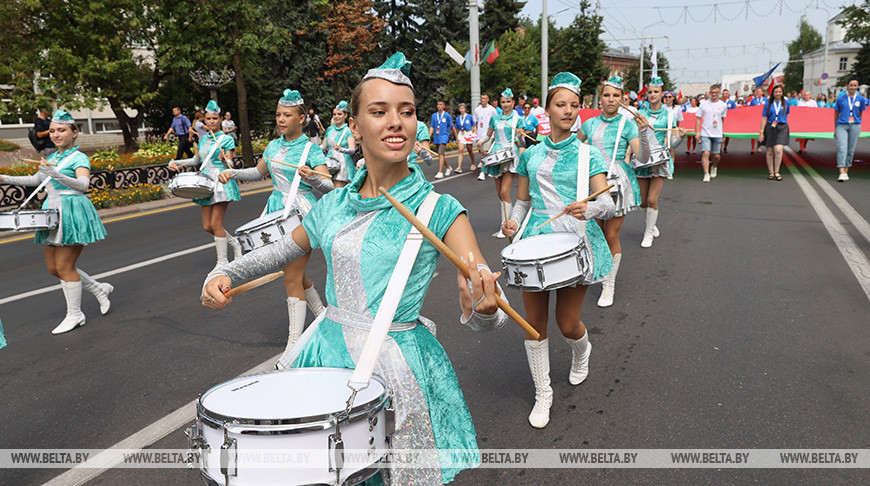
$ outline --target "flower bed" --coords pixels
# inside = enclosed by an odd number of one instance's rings
[[[4,140],[0,139],[0,151],[10,152],[18,150],[22,147],[14,143]]]
[[[147,184],[142,184],[119,190],[113,189],[108,189],[92,193],[88,195],[94,206],[98,209],[121,206],[162,199],[166,197],[163,187],[159,185]]]

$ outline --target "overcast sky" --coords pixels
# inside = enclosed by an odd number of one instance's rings
[[[628,46],[636,55],[640,48],[640,40],[620,40],[645,36],[670,37],[653,40],[660,53],[666,55],[672,68],[671,79],[676,82],[704,82],[720,80],[721,75],[767,71],[774,63],[788,60],[786,44],[798,36],[797,26],[802,15],[824,36],[826,21],[841,11],[842,6],[858,3],[854,0],[814,0],[810,1],[768,0],[737,1],[727,0],[716,3],[709,0],[675,0],[654,2],[647,0],[601,0],[601,13],[604,18],[604,41],[611,46]],[[559,27],[568,26],[579,11],[577,0],[547,0],[548,13]],[[521,14],[530,18],[540,19],[543,0],[529,0]],[[751,10],[747,17],[747,4]],[[591,1],[594,10],[595,1]]]

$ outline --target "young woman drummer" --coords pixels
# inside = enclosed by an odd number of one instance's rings
[[[75,266],[85,245],[105,238],[106,232],[94,206],[85,194],[90,186],[90,162],[87,156],[78,151],[78,146],[74,145],[79,131],[69,111],[58,110],[53,115],[50,126],[50,138],[58,149],[41,162],[38,174],[30,176],[0,176],[0,183],[29,186],[39,186],[47,177],[52,179],[46,186],[49,195],[41,208],[58,210],[58,227],[53,230],[40,230],[36,232],[35,243],[44,245],[45,262],[49,273],[59,279],[67,307],[66,316],[60,324],[52,330],[52,334],[65,333],[85,324],[86,318],[81,309],[81,296],[83,288],[94,295],[100,304],[100,312],[105,315],[110,309],[109,295],[114,289],[112,285],[98,282]]]
[[[418,165],[406,164],[414,143],[416,126],[415,95],[407,74],[410,65],[399,52],[379,68],[370,70],[353,92],[351,124],[355,138],[360,141],[366,162],[352,184],[324,196],[291,235],[274,244],[254,251],[209,275],[203,290],[203,305],[221,310],[231,301],[223,295],[230,285],[275,270],[315,248],[322,246],[328,269],[326,294],[329,305],[324,318],[312,334],[292,366],[353,368],[381,302],[410,225],[377,190],[382,186],[412,211],[417,211],[432,190]],[[417,257],[388,336],[378,356],[377,369],[391,391],[396,410],[396,432],[390,441],[393,449],[464,449],[472,459],[443,468],[388,468],[381,472],[386,485],[438,485],[451,481],[460,470],[479,464],[473,424],[453,369],[443,348],[429,329],[419,323],[419,311],[436,267],[438,251],[424,242]],[[504,323],[505,315],[497,309],[494,276],[485,265],[464,209],[453,197],[442,194],[435,205],[429,228],[457,254],[466,256],[472,270],[470,286],[463,276],[458,279],[463,322],[476,329],[494,328]]]
[[[322,147],[326,154],[327,159],[337,160],[337,166],[329,170],[333,173],[334,187],[344,187],[354,178],[356,171],[356,166],[351,156],[356,151],[356,143],[348,125],[348,103],[342,99],[334,109],[332,123],[326,130]]]
[[[650,168],[636,169],[635,173],[639,184],[641,197],[641,207],[646,209],[645,231],[641,243],[641,247],[647,248],[652,246],[654,238],[660,236],[656,224],[659,210],[658,201],[664,180],[674,172],[673,148],[677,146],[685,135],[686,131],[678,127],[677,117],[663,103],[663,80],[659,77],[653,77],[648,85],[647,95],[648,105],[638,110],[649,122],[650,126],[659,130],[647,130],[647,137],[649,137],[650,151],[663,150],[667,151],[669,158],[668,162]]]
[[[232,169],[222,172],[219,177],[222,183],[235,179],[246,181],[257,181],[270,174],[273,185],[273,189],[263,214],[283,211],[286,205],[295,206],[303,218],[317,201],[312,189],[324,195],[333,189],[333,183],[320,148],[312,144],[303,132],[306,122],[306,111],[303,99],[298,91],[287,89],[279,100],[275,113],[277,127],[282,136],[270,142],[257,166],[243,170]],[[283,267],[289,318],[289,336],[285,353],[296,342],[304,328],[306,317],[306,303],[316,317],[325,310],[316,289],[304,273],[309,257],[306,255]],[[288,201],[289,194],[297,169],[280,162],[298,165],[301,179],[294,200]]]
[[[592,219],[609,219],[617,209],[608,193],[587,203],[578,201],[578,184],[589,184],[589,194],[607,187],[607,167],[601,152],[593,146],[589,148],[589,156],[581,160],[578,152],[582,144],[570,130],[578,116],[581,105],[579,78],[571,73],[558,73],[553,80],[553,85],[549,87],[545,108],[551,124],[551,133],[543,142],[524,151],[517,169],[519,176],[518,198],[509,221],[505,222],[502,229],[506,236],[514,236],[531,208],[532,213],[521,237],[558,232],[577,233],[581,224],[589,241],[593,257],[593,280],[598,280],[609,273],[612,267],[612,258],[602,230]],[[535,387],[535,404],[529,418],[532,427],[542,428],[548,425],[553,396],[549,374],[549,346],[547,334],[550,291],[522,291],[527,320],[540,334],[538,341],[526,335],[525,348]],[[556,321],[564,339],[572,350],[572,363],[568,381],[573,385],[579,385],[587,377],[591,344],[581,317],[582,304],[587,290],[587,282],[556,289]],[[578,163],[588,165],[584,169],[589,175],[588,179],[578,183]],[[568,208],[569,213],[537,229],[538,225]]]
[[[228,243],[233,249],[234,259],[242,255],[241,246],[236,238],[225,230],[223,220],[228,208],[229,202],[242,199],[236,182],[231,180],[224,184],[216,183],[213,195],[207,198],[193,199],[193,202],[201,206],[202,223],[204,230],[214,236],[217,256],[216,267],[226,264]],[[194,148],[194,161],[201,163],[200,171],[217,182],[220,173],[230,168],[235,152],[235,142],[221,131],[221,109],[213,99],[207,104],[204,122],[208,135],[201,138]],[[173,160],[168,167],[173,172],[180,167]]]
[[[647,121],[641,114],[636,114],[633,122],[617,112],[624,92],[621,77],[615,76],[603,84],[600,93],[602,114],[583,123],[577,135],[579,140],[586,141],[600,150],[608,165],[608,179],[618,181],[616,200],[616,216],[608,221],[599,220],[613,257],[613,269],[604,280],[602,292],[597,304],[600,308],[612,305],[615,291],[615,281],[621,259],[620,232],[625,215],[641,204],[640,192],[636,177],[632,168],[625,160],[629,147],[641,162],[647,162],[649,155],[648,138],[638,136],[644,134],[647,127]]]
[[[512,91],[509,87],[501,93],[499,103],[502,113],[491,116],[486,138],[481,144],[495,135],[494,141],[488,150],[481,150],[482,157],[489,153],[514,148],[514,157],[498,165],[482,166],[482,172],[494,177],[496,190],[501,206],[501,222],[504,223],[511,213],[511,188],[518,161],[518,139],[524,134],[522,117],[518,115],[514,109],[514,100]],[[500,229],[492,235],[500,238],[505,238]]]

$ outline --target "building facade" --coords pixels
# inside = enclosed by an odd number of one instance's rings
[[[803,91],[809,91],[815,96],[822,92],[829,97],[836,94],[844,89],[837,81],[840,77],[849,72],[856,61],[856,56],[861,47],[861,43],[844,41],[846,30],[836,22],[844,18],[842,12],[827,22],[825,37],[825,41],[827,45],[827,57],[825,47],[806,53],[803,57],[804,64],[803,77]]]

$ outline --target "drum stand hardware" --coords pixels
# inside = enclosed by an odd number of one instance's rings
[[[230,486],[230,476],[237,477],[238,473],[238,458],[237,439],[228,437],[228,428],[231,424],[230,422],[225,422],[223,426],[224,438],[224,442],[221,446],[220,461],[220,469],[225,479],[225,486]],[[230,467],[233,469],[230,474]],[[233,424],[239,424],[234,421]]]
[[[202,435],[202,425],[198,419],[195,423],[186,428],[184,432],[188,439],[188,457],[191,459],[188,463],[188,468],[192,469],[199,466],[193,463],[193,458],[198,456],[200,461],[199,467],[207,468],[207,459],[210,448]]]

